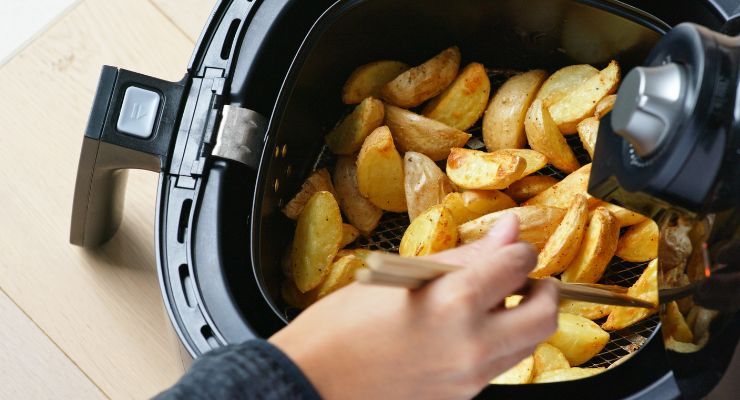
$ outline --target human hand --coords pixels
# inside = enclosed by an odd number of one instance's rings
[[[440,399],[460,399],[473,397],[493,378],[533,352],[534,346],[551,335],[557,327],[557,290],[550,282],[542,281],[532,289],[518,307],[506,310],[502,304],[504,297],[521,288],[536,263],[536,254],[531,245],[518,241],[518,221],[514,215],[501,219],[485,237],[476,242],[430,256],[431,260],[467,267],[437,279],[421,289],[411,291],[404,289],[352,284],[319,301],[301,314],[289,325],[269,339],[298,365],[324,398]]]

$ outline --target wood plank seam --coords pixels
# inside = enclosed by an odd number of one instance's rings
[[[177,31],[185,37],[191,43],[195,44],[195,41],[181,28],[179,24],[175,21],[166,13],[162,9],[157,3],[152,0],[148,0],[149,3],[168,21],[175,27]]]

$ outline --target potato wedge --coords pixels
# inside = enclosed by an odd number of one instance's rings
[[[342,101],[346,104],[356,104],[368,97],[380,97],[380,92],[382,87],[402,73],[409,69],[408,65],[398,61],[382,60],[369,63],[356,68],[351,74],[345,83],[342,90]]]
[[[678,267],[683,267],[688,260],[693,250],[693,246],[689,236],[692,227],[690,223],[680,218],[661,227],[661,231],[660,240],[658,246],[658,254],[661,259],[660,268],[665,271]]]
[[[333,194],[335,193],[335,189],[332,183],[332,181],[327,170],[322,168],[312,173],[302,185],[298,193],[283,207],[282,212],[289,218],[294,220],[298,218],[305,205],[314,194],[319,191],[327,191]]]
[[[453,183],[462,189],[505,189],[512,183],[521,178],[526,168],[526,160],[521,157],[508,153],[498,151],[490,153],[462,148],[453,148],[447,160],[446,172]]]
[[[623,227],[635,225],[643,222],[649,219],[648,217],[619,206],[610,203],[604,202],[597,202],[592,204],[589,206],[593,209],[600,207],[605,208],[610,211],[617,220],[620,226]]]
[[[536,99],[541,99],[546,108],[561,99],[576,89],[590,78],[599,74],[599,70],[588,64],[578,64],[564,67],[560,69],[547,78],[537,93]]]
[[[544,105],[541,100],[535,100],[528,109],[524,123],[526,135],[528,141],[531,148],[545,155],[551,164],[563,172],[570,173],[578,169],[580,165],[571,149]]]
[[[315,289],[305,293],[302,293],[296,286],[292,280],[287,279],[282,281],[281,292],[283,300],[289,305],[296,308],[302,309],[306,308],[318,300],[318,291]]]
[[[588,117],[579,122],[576,127],[580,140],[584,148],[593,160],[593,156],[599,127],[599,120],[595,117]]]
[[[354,249],[343,249],[339,250],[336,257],[335,256],[335,261],[342,257],[349,255],[353,255],[363,261],[373,252],[366,249],[359,248]]]
[[[708,335],[710,326],[713,320],[718,316],[719,312],[716,310],[712,310],[706,309],[700,306],[694,306],[689,313],[689,317],[687,321],[690,325],[694,338],[701,338]]]
[[[627,294],[647,301],[653,302],[657,308],[658,300],[658,294],[657,273],[658,261],[657,259],[650,262],[634,285],[628,289]],[[603,329],[610,331],[622,329],[634,324],[642,320],[655,313],[655,310],[641,308],[613,306],[606,323],[602,324]]]
[[[583,368],[577,367],[571,367],[571,368],[548,371],[536,376],[533,381],[533,383],[548,383],[578,380],[596,375],[606,370],[606,368],[602,367]]]
[[[672,337],[669,337],[663,341],[667,350],[668,349],[678,353],[693,353],[698,351],[702,348],[704,344],[700,344],[688,343],[679,341]]]
[[[504,300],[504,305],[506,309],[508,309],[516,307],[520,304],[523,299],[523,295],[509,295],[511,296],[506,296]]]
[[[639,224],[631,226],[622,236],[619,240],[615,255],[623,260],[633,262],[642,262],[652,260],[658,256],[659,229],[657,225],[651,218]]]
[[[399,254],[402,256],[421,256],[431,254],[454,247],[458,240],[457,226],[450,211],[441,205],[435,205],[423,213],[413,220],[403,235],[399,248]]]
[[[436,163],[426,156],[420,153],[409,151],[404,156],[404,183],[406,202],[410,220],[414,220],[417,216],[434,205],[441,204],[446,195],[452,192],[454,188],[446,174],[438,167]]]
[[[357,159],[357,182],[360,193],[376,206],[384,210],[395,212],[403,212],[407,210],[403,181],[404,181],[403,160],[394,145],[390,130],[385,126],[381,126],[371,133],[364,142]]]
[[[342,237],[340,245],[340,248],[343,248],[350,244],[356,240],[360,233],[358,229],[353,226],[349,224],[344,223],[342,230]]]
[[[534,365],[533,356],[528,356],[511,368],[490,381],[491,384],[510,384],[508,385],[525,384],[530,383],[534,377]]]
[[[526,241],[532,244],[536,247],[541,250],[558,225],[565,215],[565,210],[560,208],[541,206],[527,206],[525,207],[517,207],[504,210],[485,215],[461,225],[458,230],[460,239],[462,243],[468,243],[480,239],[500,218],[508,213],[512,213],[519,219],[520,229],[520,240]]]
[[[548,371],[571,368],[568,361],[562,352],[556,347],[548,343],[541,343],[537,345],[533,354],[534,364],[534,375],[536,376]]]
[[[580,249],[560,278],[565,282],[595,283],[601,278],[608,264],[614,255],[619,239],[619,226],[616,220],[609,211],[603,208],[598,208],[593,214],[586,229]]]
[[[591,168],[591,164],[587,164],[567,176],[561,181],[544,191],[526,201],[523,205],[542,205],[563,208],[567,208],[576,194],[582,194],[587,197],[589,206],[599,201],[587,194],[588,182]]]
[[[665,309],[661,316],[663,338],[667,338],[671,337],[680,342],[692,343],[694,340],[694,335],[680,311],[676,302],[674,301],[665,305]]]
[[[490,81],[483,65],[479,63],[472,63],[467,65],[451,85],[437,97],[431,100],[424,109],[423,114],[427,117],[441,122],[447,125],[463,131],[474,125],[482,115],[488,103],[490,92]]]
[[[346,155],[352,154],[360,150],[364,141],[368,135],[383,124],[385,113],[385,107],[381,101],[371,97],[367,97],[331,131],[326,135],[325,140],[330,150],[335,154]]]
[[[357,181],[357,166],[354,156],[340,156],[337,160],[334,171],[333,177],[336,187],[337,199],[343,212],[351,224],[359,230],[365,235],[370,234],[377,226],[382,216],[383,211],[361,195]]]
[[[502,192],[495,190],[486,191],[480,190],[467,190],[460,193],[450,193],[444,199],[442,204],[451,211],[456,222],[459,225],[487,214],[517,206],[514,201]]]
[[[522,157],[526,162],[526,167],[522,176],[523,177],[527,176],[543,168],[547,165],[548,161],[547,157],[538,151],[527,149],[503,149],[493,152],[497,154],[507,154]]]
[[[524,130],[524,121],[526,112],[547,75],[544,70],[532,70],[509,78],[497,91],[485,112],[482,126],[484,142],[488,151],[493,151],[502,149],[521,148],[525,147],[527,140]]]
[[[292,266],[292,276],[297,287],[303,294],[319,286],[330,271],[330,266],[339,249],[342,237],[342,221],[340,209],[333,195],[325,191],[321,191],[314,194],[306,204],[298,219],[291,252]]]
[[[526,176],[510,185],[508,189],[506,189],[505,193],[517,202],[523,202],[533,197],[556,184],[559,181],[554,177],[542,175],[533,175],[531,176]]]
[[[607,316],[611,311],[610,307],[606,305],[572,300],[561,300],[559,306],[559,311],[563,313],[567,313],[580,316],[592,320],[600,319]]]
[[[617,96],[615,93],[610,95],[606,96],[596,104],[594,115],[597,119],[601,119],[605,115],[613,109]]]
[[[575,315],[564,313],[559,313],[558,320],[558,327],[556,332],[545,341],[561,350],[571,366],[577,366],[584,363],[600,352],[610,339],[610,335],[595,323],[588,319]]]
[[[534,270],[529,273],[529,277],[542,278],[561,273],[567,268],[579,252],[588,219],[588,210],[585,196],[579,194],[574,197],[571,205],[560,223],[548,240],[542,250],[539,254],[537,264]]]
[[[386,104],[386,124],[390,129],[400,152],[416,151],[423,154],[435,161],[444,160],[449,154],[451,148],[464,146],[471,136],[470,134],[417,114],[407,110]]]
[[[458,47],[454,46],[443,51],[431,59],[420,65],[412,68],[402,73],[381,88],[381,96],[386,102],[400,107],[409,108],[415,107],[439,94],[450,85],[458,74],[461,56]]]
[[[616,61],[611,61],[608,66],[599,72],[599,74],[590,78],[580,86],[558,101],[549,106],[549,111],[554,121],[557,125],[560,131],[565,134],[575,133],[577,124],[594,113],[596,104],[606,96],[615,92],[618,86],[620,78],[620,67]]]
[[[329,273],[324,281],[315,289],[317,292],[317,298],[320,299],[333,292],[340,289],[354,281],[355,272],[359,269],[365,267],[365,266],[362,260],[354,255],[350,254],[342,257],[337,260],[331,265]]]

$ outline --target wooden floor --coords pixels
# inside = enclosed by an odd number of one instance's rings
[[[68,244],[69,222],[74,181],[82,137],[101,65],[110,64],[170,80],[181,79],[195,42],[212,6],[213,0],[80,0],[0,68],[0,321],[0,399],[47,399],[148,398],[173,383],[184,371],[178,341],[169,323],[160,296],[153,249],[153,228],[156,174],[140,172],[130,174],[123,225],[115,238],[99,250],[87,251]]]

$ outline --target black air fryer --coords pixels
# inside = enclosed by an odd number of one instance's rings
[[[294,227],[280,211],[322,157],[323,136],[346,111],[339,98],[342,84],[354,67],[380,59],[396,59],[415,65],[449,45],[459,45],[465,62],[478,61],[489,67],[521,69],[544,68],[552,70],[574,63],[604,64],[614,57],[626,71],[641,64],[659,40],[677,24],[688,20],[718,31],[734,32],[739,20],[734,1],[695,1],[487,0],[432,1],[412,0],[221,0],[215,5],[181,82],[169,82],[108,66],[103,68],[84,139],[75,190],[70,242],[87,248],[99,245],[113,237],[120,222],[127,169],[145,169],[160,173],[155,230],[157,261],[165,307],[184,346],[193,358],[222,345],[270,335],[286,324],[291,316],[280,297],[280,260]],[[484,398],[679,398],[678,383],[670,367],[655,318],[640,330],[610,342],[609,352],[623,355],[633,336],[645,343],[629,359],[597,376],[572,382],[533,385],[489,386],[480,396]],[[718,380],[687,380],[681,375],[682,390],[692,398],[706,394]],[[617,181],[603,195],[614,192],[621,182]],[[614,166],[608,165],[603,175],[612,176]],[[733,74],[726,85],[738,86]],[[600,138],[596,153],[605,151]],[[617,359],[601,358],[608,365]]]

